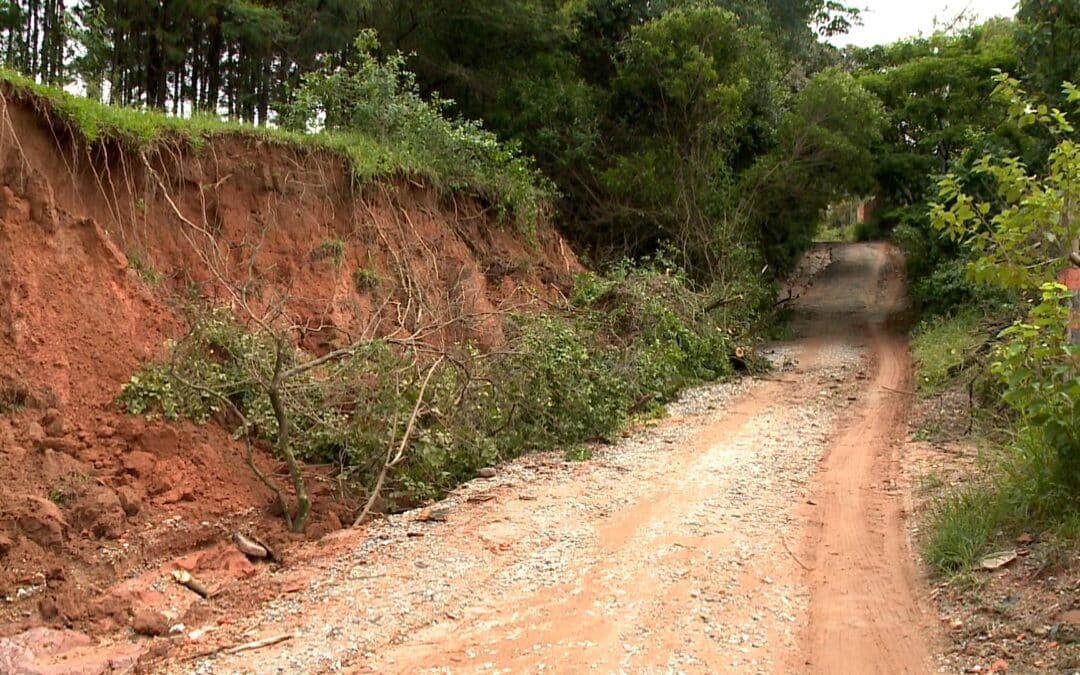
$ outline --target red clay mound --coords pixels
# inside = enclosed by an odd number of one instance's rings
[[[363,336],[425,332],[428,341],[470,340],[481,346],[498,345],[502,336],[496,312],[560,298],[580,266],[556,233],[542,222],[534,243],[499,223],[474,199],[441,200],[435,191],[407,178],[354,188],[340,159],[327,153],[277,145],[239,136],[214,140],[196,152],[176,144],[143,156],[106,143],[89,150],[46,112],[5,92],[0,130],[0,505],[0,597],[10,597],[0,618],[24,626],[41,620],[84,624],[91,619],[124,620],[138,609],[128,601],[104,609],[87,602],[118,578],[220,540],[238,526],[284,537],[271,508],[271,495],[244,467],[239,446],[219,427],[149,421],[123,415],[112,400],[142,361],[163,355],[165,341],[181,332],[184,300],[222,301],[215,274],[259,284],[266,296],[288,288],[288,311],[307,326],[301,345],[316,354]],[[335,529],[349,514],[317,474],[313,476],[314,510],[309,536]],[[211,235],[223,255],[213,267],[189,240],[193,225]]]

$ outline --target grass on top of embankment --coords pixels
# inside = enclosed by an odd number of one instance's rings
[[[169,144],[179,144],[197,151],[214,138],[237,136],[304,149],[328,152],[341,158],[357,186],[379,178],[399,175],[414,176],[444,193],[457,192],[483,198],[527,235],[534,231],[541,202],[548,192],[542,176],[534,169],[530,160],[507,148],[502,148],[485,131],[470,136],[456,133],[453,120],[431,129],[453,137],[450,142],[424,143],[382,138],[358,130],[310,133],[300,133],[272,127],[261,127],[204,114],[176,117],[157,111],[109,105],[38,83],[15,72],[0,68],[0,87],[5,94],[32,105],[55,124],[58,120],[77,138],[89,146],[109,140],[132,152],[157,149]],[[481,146],[462,148],[462,143]]]

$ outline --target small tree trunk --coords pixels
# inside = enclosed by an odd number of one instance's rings
[[[291,531],[295,533],[303,532],[305,526],[310,504],[303,477],[297,460],[291,447],[289,418],[281,397],[282,377],[286,345],[289,339],[287,335],[277,337],[275,368],[274,375],[268,388],[268,394],[278,426],[278,432],[275,446],[277,451],[287,464],[295,494],[296,509],[292,517]]]

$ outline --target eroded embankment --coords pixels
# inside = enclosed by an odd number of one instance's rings
[[[532,238],[500,224],[478,200],[443,195],[408,177],[356,187],[340,156],[240,135],[214,137],[197,150],[180,140],[137,152],[108,141],[87,144],[45,109],[5,91],[0,104],[0,505],[0,596],[10,597],[2,616],[17,628],[41,620],[107,629],[114,621],[126,622],[139,599],[121,592],[101,594],[116,577],[220,539],[238,523],[273,535],[281,532],[270,495],[245,468],[237,444],[218,427],[152,422],[122,415],[112,401],[141,361],[162,356],[164,342],[184,330],[184,306],[233,301],[223,287],[243,288],[255,306],[280,300],[308,352],[321,353],[365,336],[418,334],[431,343],[466,339],[484,348],[501,342],[500,313],[559,298],[580,266],[556,233],[543,221]],[[310,536],[338,528],[352,510],[334,498],[336,486],[315,472],[310,483],[315,504]],[[213,572],[244,573],[243,561],[204,558],[190,563]],[[199,245],[200,237],[216,242],[212,249]]]

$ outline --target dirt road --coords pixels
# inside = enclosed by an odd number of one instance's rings
[[[897,444],[908,405],[910,366],[904,341],[890,326],[903,301],[898,259],[885,244],[836,246],[830,264],[797,303],[796,340],[775,347],[776,371],[766,378],[695,389],[670,408],[671,416],[580,463],[568,463],[558,454],[530,456],[500,468],[496,478],[474,480],[446,500],[446,521],[422,521],[416,512],[379,521],[362,533],[344,533],[331,542],[337,552],[294,565],[272,582],[291,592],[264,605],[253,615],[215,629],[215,640],[238,642],[289,631],[293,639],[260,650],[169,665],[176,672],[695,672],[913,673],[930,671],[933,627],[919,603],[919,588],[907,540]]]

